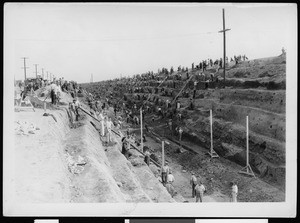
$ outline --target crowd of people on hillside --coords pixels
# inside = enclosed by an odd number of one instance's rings
[[[43,88],[49,88],[49,92],[51,100],[52,105],[57,105],[60,99],[61,93],[61,92],[65,92],[68,93],[74,98],[76,97],[78,93],[81,93],[81,90],[77,82],[64,80],[64,78],[57,78],[59,79],[54,78],[51,80],[44,79],[39,77],[40,78],[28,78],[24,81],[17,81],[15,84],[15,104],[18,105],[20,104],[21,100],[23,100],[28,96],[36,96],[35,90],[36,91]],[[46,95],[47,99],[48,95]]]
[[[199,82],[218,81],[218,77],[212,73],[208,75],[204,72],[208,68],[221,68],[223,64],[222,58],[214,61],[212,59],[204,60],[196,66],[192,65],[191,69],[178,67],[177,72],[172,69],[169,71],[165,68],[161,69],[158,73],[149,72],[135,76],[131,78],[123,78],[106,81],[101,82],[101,85],[97,84],[94,91],[91,91],[91,100],[89,100],[89,104],[92,114],[100,120],[103,120],[104,130],[106,127],[104,115],[108,115],[104,112],[105,108],[112,107],[115,114],[112,122],[112,126],[117,127],[122,125],[122,120],[134,127],[139,127],[141,120],[141,115],[146,132],[150,131],[149,125],[153,124],[158,120],[164,120],[171,137],[178,137],[177,139],[180,143],[185,131],[181,124],[185,117],[183,113],[185,108],[190,109],[195,109],[194,101],[198,84]],[[161,166],[161,179],[162,183],[173,197],[176,193],[174,186],[175,179],[169,167]],[[129,151],[132,145],[138,146],[142,139],[137,139],[135,134],[128,131],[122,138],[122,147],[121,151],[127,159],[130,155]],[[196,197],[196,202],[203,202],[203,194],[207,190],[202,181],[193,179],[191,182],[192,190],[192,197]],[[179,96],[176,88],[183,87],[176,84],[178,80],[186,81],[190,79],[192,84],[183,89]],[[248,59],[244,54],[230,58],[230,62],[237,64]],[[143,150],[145,157],[144,161],[148,166],[150,163],[151,152],[146,146]],[[236,203],[237,191],[237,186],[233,182],[232,186],[231,201]],[[178,96],[189,99],[188,103],[184,103],[188,107],[183,107],[182,102]],[[123,119],[117,115],[117,110],[123,114]],[[150,122],[146,121],[145,116],[151,117]],[[142,137],[143,142],[147,141],[144,134]],[[196,73],[191,80],[192,73]],[[228,57],[225,63],[229,63]]]

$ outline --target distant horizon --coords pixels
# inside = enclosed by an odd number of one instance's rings
[[[271,57],[281,54],[282,46],[289,52],[290,36],[294,34],[294,28],[297,16],[297,8],[293,4],[223,3],[167,3],[163,4],[155,3],[142,4],[102,3],[91,4],[87,3],[65,3],[61,4],[51,3],[6,3],[4,9],[4,42],[6,67],[16,80],[24,80],[23,62],[22,57],[26,57],[27,77],[35,77],[35,69],[34,64],[38,64],[38,75],[44,70],[44,75],[52,73],[57,78],[63,77],[67,80],[72,80],[78,83],[89,83],[93,73],[93,82],[96,82],[144,73],[151,71],[155,72],[163,67],[170,69],[172,65],[175,70],[178,66],[191,67],[192,63],[199,64],[199,62],[208,58],[215,60],[223,57],[223,34],[218,32],[223,29],[222,9],[225,8],[225,28],[231,29],[226,34],[226,55],[229,59],[235,55],[246,55],[250,60]]]
[[[248,59],[248,61],[257,60],[267,59],[272,58],[279,57],[282,53],[282,51],[279,55],[275,56],[270,56],[259,58]],[[112,80],[116,79],[120,79],[120,77],[114,77],[116,78],[109,79],[98,81],[89,82],[77,83],[80,84],[96,83],[98,83],[99,82]],[[174,71],[178,71],[176,69],[178,68],[174,66],[173,65]],[[124,76],[121,77],[124,78],[129,78],[126,76],[122,77]],[[132,76],[134,75],[130,75],[130,78],[134,77]],[[188,67],[189,69],[192,67]],[[196,63],[195,66],[197,65]],[[142,72],[145,73],[147,72]],[[156,73],[158,72],[153,72]],[[237,54],[236,56],[238,56]]]
[[[78,81],[78,84],[85,84],[92,83],[96,83],[104,81],[112,80],[116,79],[120,79],[121,77],[115,77],[111,79],[107,79],[98,81],[89,82],[85,82],[79,83]],[[259,58],[248,59],[248,61],[257,60],[270,58],[274,58],[279,56],[282,54],[280,53],[279,55],[275,56],[270,56]],[[175,72],[176,70],[177,72],[177,69],[178,67],[173,66]],[[131,78],[135,75],[137,74],[131,74],[133,75],[129,75],[130,77],[128,78]],[[123,78],[127,78],[129,77],[127,76],[122,76],[122,79]],[[22,81],[22,79],[17,79],[19,80],[14,80],[17,81]],[[149,71],[140,73],[141,74],[146,73]],[[28,77],[31,78],[36,78],[34,77]],[[155,73],[158,73],[156,72],[152,71]],[[168,70],[170,70],[169,67]],[[197,65],[196,63],[195,66]],[[187,67],[190,68],[192,67]],[[237,54],[236,56],[238,56]]]

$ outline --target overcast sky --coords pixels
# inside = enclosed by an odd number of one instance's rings
[[[225,8],[226,28],[232,29],[226,33],[227,56],[231,57],[235,54],[246,54],[249,59],[277,56],[281,53],[281,48],[287,46],[296,18],[296,5],[280,4],[266,4],[262,5],[246,4],[128,4],[25,4],[5,4],[5,49],[11,53],[5,59],[10,61],[9,65],[12,73],[16,79],[24,79],[23,62],[22,57],[27,57],[27,77],[35,77],[35,68],[33,64],[38,64],[38,72],[44,67],[44,75],[47,71],[58,77],[63,77],[68,80],[74,80],[80,83],[89,82],[93,73],[93,81],[98,81],[136,74],[153,70],[155,73],[159,68],[183,65],[190,67],[192,63],[198,64],[201,60],[209,58],[216,59],[223,56],[223,35],[217,32],[222,29],[222,8]]]

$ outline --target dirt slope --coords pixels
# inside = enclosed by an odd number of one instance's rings
[[[48,108],[46,112],[55,116],[43,116],[44,110],[37,107],[34,111],[26,109],[15,113],[15,161],[16,167],[15,176],[16,200],[20,202],[26,202],[30,203],[35,202],[49,203],[56,202],[62,203],[75,202],[79,203],[94,202],[175,202],[164,188],[146,165],[135,167],[121,154],[120,149],[119,139],[113,138],[118,143],[112,146],[108,147],[103,146],[97,131],[91,123],[92,119],[82,113],[76,128],[71,129],[65,106],[61,105],[57,110],[48,104]],[[28,123],[36,125],[30,134],[20,130],[20,124],[23,130]],[[42,98],[35,98],[35,106],[39,107],[43,107]],[[68,95],[63,94],[62,104],[67,104],[71,99]]]

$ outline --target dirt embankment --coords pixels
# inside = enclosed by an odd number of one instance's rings
[[[103,146],[97,131],[91,123],[92,119],[82,113],[76,128],[70,128],[68,113],[64,106],[59,106],[59,109],[47,109],[46,113],[54,116],[43,116],[45,111],[36,107],[35,112],[27,109],[15,113],[15,124],[16,128],[15,141],[15,159],[16,167],[15,176],[16,200],[20,202],[26,202],[30,203],[39,202],[45,203],[52,202],[156,202],[175,202],[166,190],[144,162],[134,165],[123,156],[120,151],[121,147],[119,143],[120,139],[113,137],[116,144],[108,147]],[[20,125],[24,126],[29,123],[35,126],[31,133],[20,131]],[[67,95],[63,94],[62,104],[66,104],[72,99]],[[40,105],[43,98],[37,98],[36,103]],[[49,98],[45,101],[49,103]],[[52,108],[48,104],[47,108]],[[26,120],[27,124],[23,124]]]

